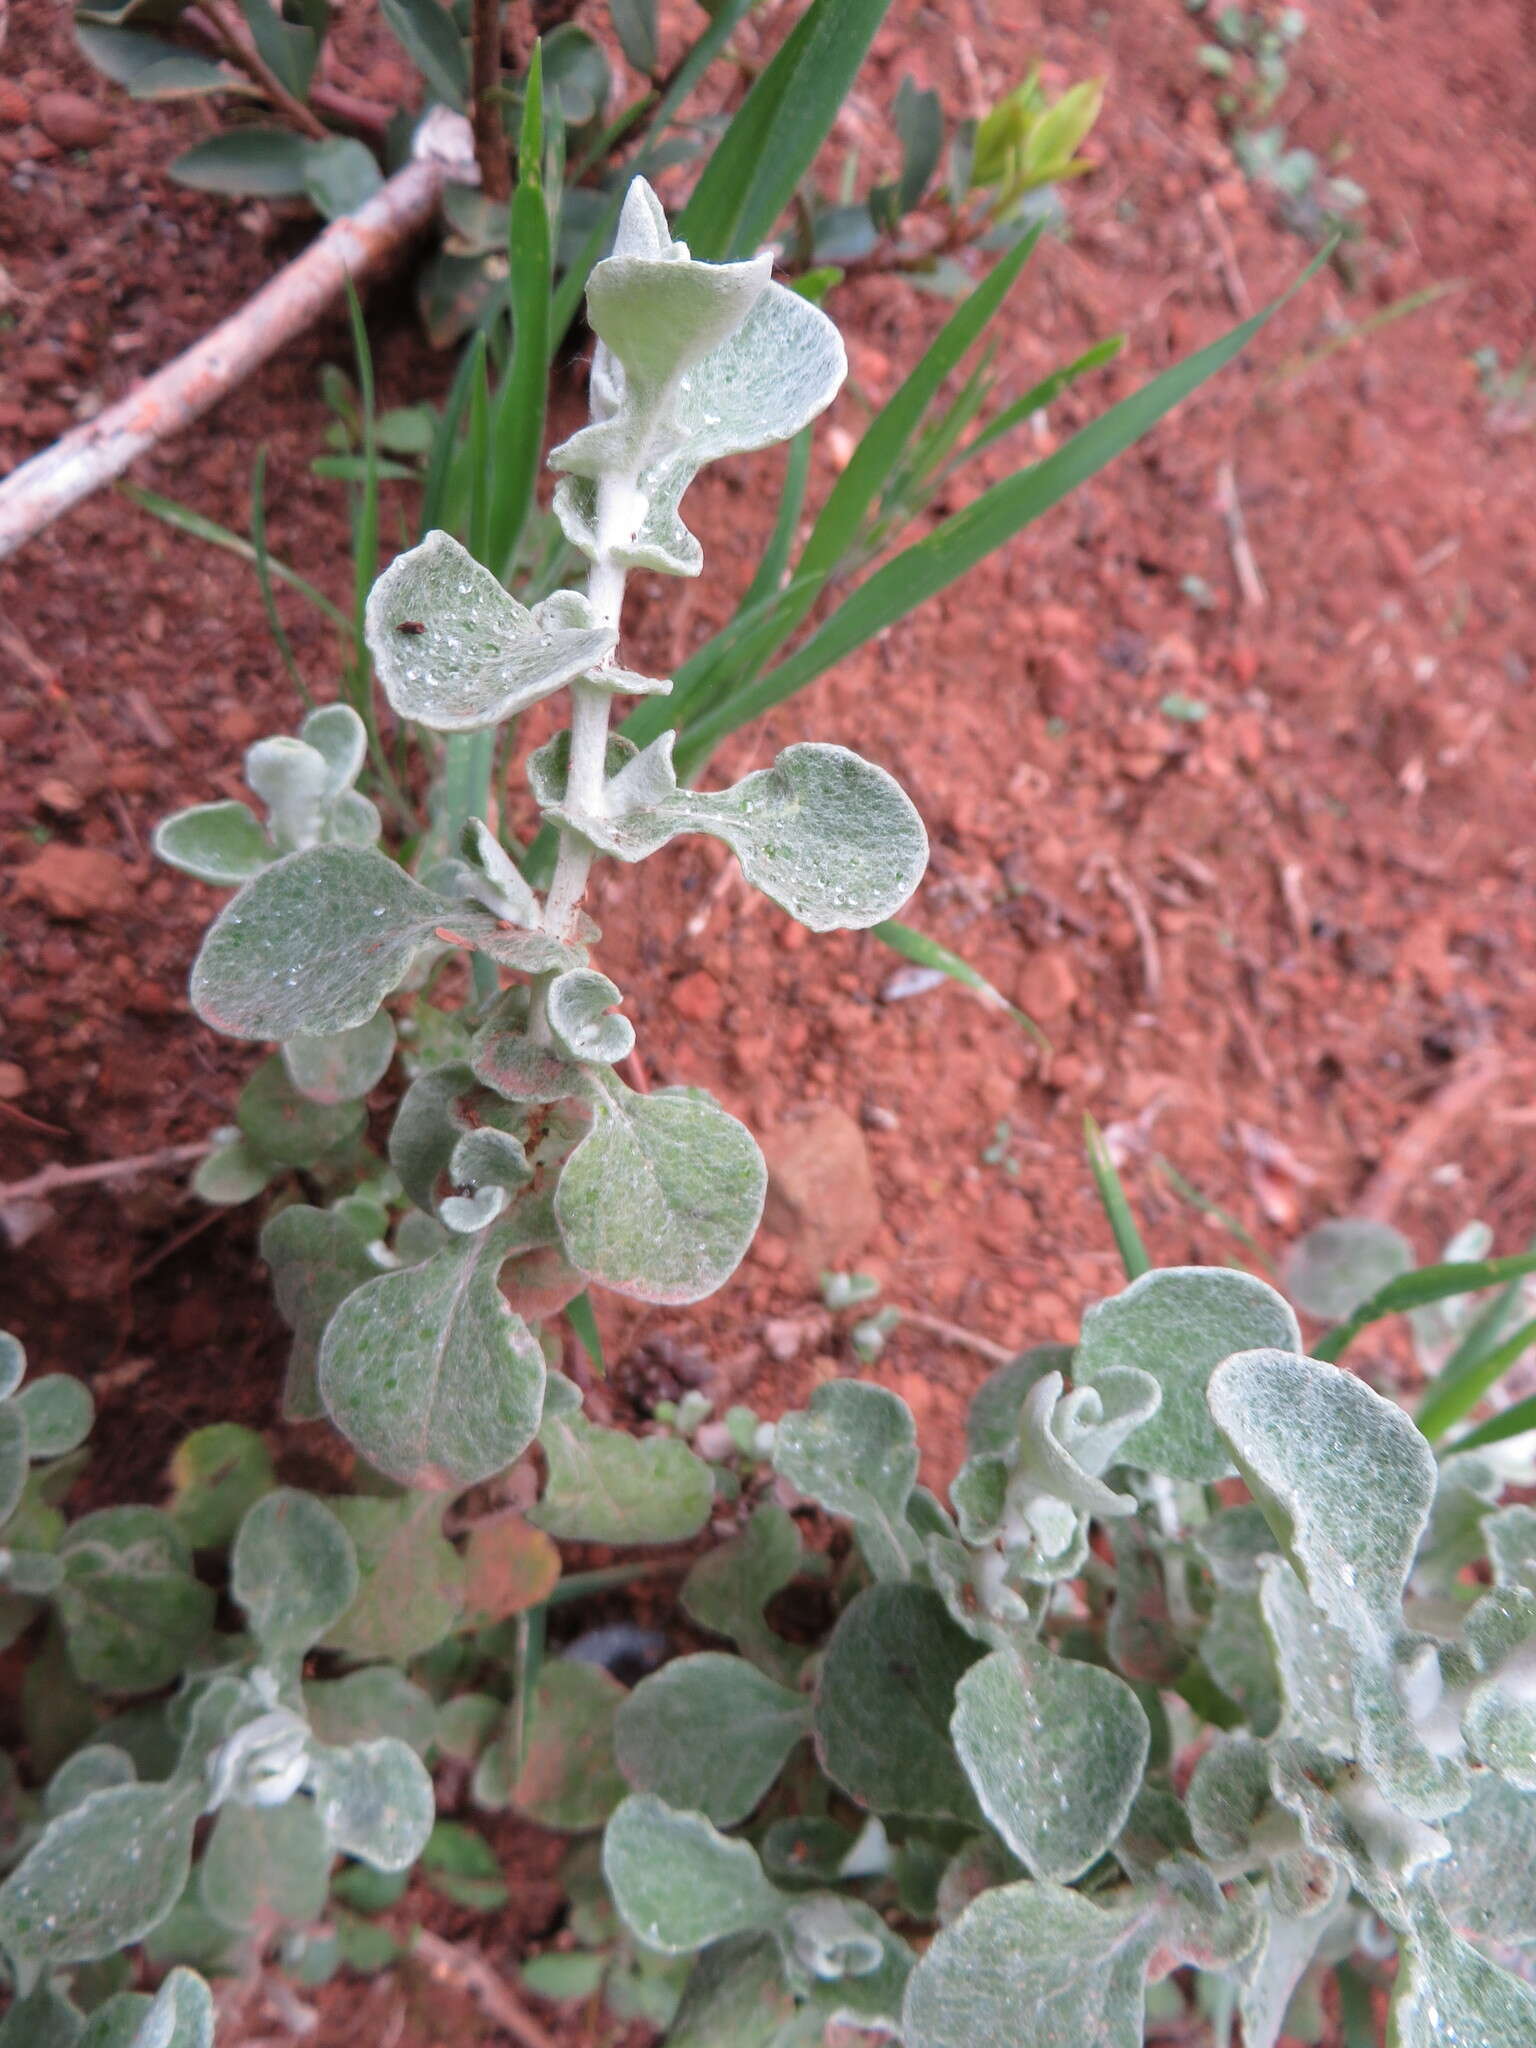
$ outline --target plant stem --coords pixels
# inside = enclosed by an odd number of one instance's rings
[[[484,195],[494,202],[505,202],[511,195],[511,172],[502,117],[497,96],[500,78],[501,0],[474,0],[471,33],[471,108],[475,151]]]
[[[328,132],[322,121],[286,87],[260,56],[253,43],[247,41],[239,17],[225,0],[203,0],[202,10],[217,28],[231,59],[243,69],[268,97],[276,111],[281,113],[304,134],[314,140],[326,140]]]

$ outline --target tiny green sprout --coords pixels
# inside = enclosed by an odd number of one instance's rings
[[[871,1276],[860,1273],[829,1272],[822,1272],[820,1283],[822,1297],[826,1307],[835,1312],[851,1308],[877,1298],[880,1292],[880,1283]]]
[[[1010,1149],[1014,1135],[1011,1121],[1005,1118],[999,1120],[995,1126],[992,1139],[980,1155],[984,1164],[1001,1168],[1010,1177],[1017,1178],[1021,1170],[1019,1162]]]

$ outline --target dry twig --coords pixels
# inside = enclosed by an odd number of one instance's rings
[[[1390,1220],[1408,1191],[1423,1181],[1453,1130],[1503,1075],[1505,1062],[1496,1046],[1482,1046],[1459,1060],[1442,1086],[1395,1139],[1356,1206],[1356,1213],[1384,1222]]]
[[[100,1161],[77,1166],[47,1165],[25,1179],[0,1186],[0,1209],[25,1201],[39,1199],[68,1188],[129,1178],[202,1159],[214,1148],[209,1140],[196,1143],[167,1147],[155,1152],[123,1159]]]
[[[1230,553],[1243,604],[1247,610],[1259,611],[1267,607],[1268,595],[1248,540],[1232,463],[1224,462],[1217,469],[1215,503],[1226,524]]]
[[[456,1987],[472,1999],[487,2017],[524,2048],[558,2048],[554,2039],[524,2007],[483,1955],[460,1944],[453,1944],[425,1929],[418,1929],[412,1940],[412,1953],[433,1977]]]
[[[926,1331],[957,1347],[969,1350],[996,1364],[1010,1364],[1018,1353],[950,1321],[902,1306],[899,1311],[902,1322]]]
[[[1253,312],[1252,301],[1239,265],[1234,245],[1214,194],[1207,189],[1198,196],[1197,209],[1214,249],[1225,289],[1233,311],[1246,320]]]

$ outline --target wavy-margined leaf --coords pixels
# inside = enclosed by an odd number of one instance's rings
[[[800,1493],[854,1524],[864,1554],[877,1578],[908,1579],[920,1546],[907,1518],[907,1508],[918,1474],[919,1454],[914,1423],[906,1404],[889,1390],[859,1381],[828,1381],[815,1391],[808,1409],[783,1417],[774,1435],[774,1469]]]
[[[159,859],[187,874],[216,886],[241,886],[277,859],[278,851],[254,813],[244,802],[228,800],[193,807],[163,820],[153,834],[153,848]]]
[[[198,1891],[203,1908],[220,1924],[234,1931],[264,1935],[283,1924],[303,1925],[319,1918],[324,1909],[334,1850],[315,1803],[301,1796],[271,1808],[227,1801],[219,1811],[199,1864]]]
[[[710,1945],[698,1956],[667,2038],[669,2048],[778,2048],[782,2029],[793,2019],[795,2002],[785,1983],[779,1945],[769,1935],[743,1934]]]
[[[385,1659],[403,1664],[438,1644],[457,1624],[463,1607],[464,1563],[440,1532],[444,1504],[442,1495],[409,1495],[396,1501],[357,1496],[332,1497],[327,1503],[354,1542],[360,1573],[359,1595],[326,1636],[324,1645],[359,1659]]]
[[[613,1065],[627,1057],[635,1042],[634,1025],[614,1011],[622,999],[621,991],[609,978],[592,970],[574,970],[556,977],[547,989],[546,1008],[550,1029],[557,1050],[573,1062]]]
[[[884,1583],[860,1593],[840,1617],[822,1662],[815,1702],[815,1738],[819,1759],[828,1776],[859,1804],[881,1814],[978,1822],[982,1813],[951,1741],[949,1729],[958,1683],[982,1654],[981,1646],[953,1622],[938,1594],[913,1584]]]
[[[736,854],[745,878],[812,930],[863,929],[892,917],[914,892],[927,864],[927,836],[915,807],[892,776],[843,747],[806,742],[785,749],[770,768],[758,770],[723,792],[679,789],[670,761],[673,735],[665,734],[645,754],[630,759],[611,782],[603,815],[579,811],[557,797],[549,811],[602,851],[627,861],[640,861],[680,834],[701,833],[723,840]]]
[[[1157,1941],[1156,1921],[1145,1908],[1107,1908],[1054,1884],[1024,1882],[984,1892],[952,1926],[941,1931],[911,1974],[903,2011],[903,2041],[912,2048],[1067,2048],[1142,2048],[1145,1967]]]
[[[1282,1737],[1268,1744],[1271,1785],[1277,1800],[1299,1819],[1306,1845],[1344,1867],[1354,1884],[1392,1925],[1401,1925],[1409,1892],[1427,1869],[1450,1852],[1447,1836],[1389,1801],[1357,1762],[1329,1755],[1303,1740]]]
[[[626,1793],[614,1756],[613,1722],[625,1690],[603,1667],[566,1656],[545,1660],[525,1719],[513,1708],[507,1712],[498,1741],[482,1757],[474,1779],[474,1796],[478,1804],[496,1807],[511,1806],[540,1825],[580,1834],[601,1827]]]
[[[13,1406],[25,1426],[27,1456],[33,1461],[62,1457],[77,1448],[88,1437],[95,1415],[94,1399],[85,1383],[69,1374],[50,1372],[32,1381],[15,1396]]]
[[[1451,1845],[1451,1856],[1435,1864],[1427,1882],[1452,1926],[1470,1939],[1527,1945],[1536,1940],[1536,1890],[1529,1878],[1536,1865],[1536,1793],[1511,1785],[1489,1770],[1474,1775],[1467,1804],[1442,1825]]]
[[[372,1019],[350,1030],[323,1036],[300,1035],[288,1040],[282,1048],[282,1059],[294,1087],[311,1102],[327,1106],[354,1102],[367,1095],[386,1073],[394,1054],[396,1039],[394,1022],[382,1009]]]
[[[260,1252],[271,1271],[277,1311],[293,1333],[284,1396],[284,1414],[291,1420],[313,1419],[324,1413],[315,1380],[320,1346],[327,1324],[343,1300],[378,1271],[351,1215],[343,1208],[326,1210],[295,1203],[279,1212],[262,1230]]]
[[[1389,2048],[1527,2048],[1536,2037],[1536,1990],[1497,1966],[1453,1933],[1433,1901],[1422,1893],[1411,1902],[1411,1919],[1395,1986],[1389,2025]]]
[[[106,1957],[140,1939],[168,1913],[186,1884],[200,1799],[195,1784],[124,1785],[102,1789],[53,1821],[0,1888],[0,1944],[9,1956],[39,1968],[56,1968]]]
[[[1044,1344],[1028,1348],[1015,1359],[988,1375],[973,1395],[967,1412],[966,1435],[968,1452],[973,1456],[989,1454],[1002,1456],[1011,1450],[1018,1439],[1024,1401],[1032,1389],[1047,1373],[1055,1372],[1065,1377],[1071,1374],[1074,1346],[1062,1344]]]
[[[266,1655],[279,1657],[300,1655],[321,1639],[351,1605],[359,1588],[357,1558],[351,1539],[335,1516],[314,1496],[296,1489],[282,1488],[265,1494],[246,1512],[236,1536],[231,1557],[231,1589]]]
[[[1261,1563],[1259,1606],[1280,1686],[1282,1709],[1279,1731],[1302,1738],[1335,1755],[1348,1756],[1354,1747],[1350,1676],[1352,1663],[1349,1638],[1325,1619],[1292,1567],[1277,1554]]]
[[[611,652],[617,636],[572,592],[562,590],[530,611],[510,595],[496,576],[447,533],[433,530],[416,547],[399,555],[374,585],[367,604],[365,629],[379,681],[398,715],[442,732],[466,731],[497,725],[568,684]]]
[[[1278,1350],[1254,1350],[1231,1357],[1211,1376],[1210,1411],[1237,1464],[1324,1617],[1349,1639],[1354,1719],[1363,1754],[1396,1803],[1425,1820],[1453,1811],[1465,1795],[1464,1776],[1454,1756],[1430,1748],[1424,1735],[1443,1689],[1432,1645],[1405,1637],[1401,1601],[1434,1498],[1437,1468],[1430,1448],[1403,1412],[1343,1369]]]
[[[621,1706],[614,1727],[619,1767],[634,1790],[654,1793],[674,1807],[695,1807],[724,1828],[746,1819],[774,1783],[794,1746],[810,1731],[810,1700],[765,1676],[742,1658],[707,1652],[675,1659],[644,1680]]]
[[[566,1255],[574,1266],[601,1285],[641,1299],[675,1305],[698,1301],[721,1286],[743,1258],[757,1227],[766,1191],[766,1167],[751,1132],[704,1094],[684,1087],[637,1095],[611,1074],[592,1079],[593,1126],[568,1158],[555,1189],[555,1214]]]
[[[1029,1651],[997,1650],[966,1671],[957,1685],[951,1726],[956,1749],[981,1807],[1001,1837],[1033,1874],[1066,1882],[1079,1876],[1106,1851],[1121,1830],[1141,1781],[1151,1740],[1147,1717],[1131,1687],[1108,1670],[1056,1656],[1039,1647]]]
[[[1506,1586],[1521,1586],[1536,1593],[1536,1508],[1524,1503],[1513,1503],[1484,1517],[1482,1527],[1497,1583]]]
[[[438,1715],[432,1697],[394,1665],[381,1664],[354,1670],[339,1678],[306,1682],[303,1689],[304,1709],[315,1739],[332,1747],[388,1736],[408,1744],[419,1756],[431,1749]]]
[[[772,1597],[795,1577],[802,1556],[798,1526],[785,1510],[769,1501],[758,1506],[740,1534],[710,1548],[693,1564],[681,1588],[680,1601],[685,1612],[700,1628],[734,1641],[743,1656],[779,1683],[790,1683],[804,1660],[805,1652],[782,1639],[768,1624],[764,1611]]]
[[[435,1814],[432,1781],[415,1750],[399,1739],[386,1736],[337,1748],[317,1747],[312,1751],[308,1782],[327,1837],[335,1849],[385,1871],[406,1870],[417,1860],[431,1832]]]
[[[508,1235],[495,1225],[481,1236],[454,1239],[420,1265],[380,1275],[346,1297],[327,1326],[319,1359],[319,1387],[329,1415],[359,1451],[380,1470],[408,1486],[459,1491],[506,1468],[529,1446],[539,1428],[545,1376],[543,1355],[530,1329],[508,1306],[496,1283],[510,1247]]]
[[[1218,1741],[1199,1759],[1186,1794],[1188,1816],[1199,1851],[1217,1863],[1267,1869],[1276,1910],[1296,1919],[1310,1917],[1326,1908],[1335,1890],[1335,1868],[1330,1858],[1305,1845],[1297,1821],[1277,1806],[1270,1779],[1269,1755],[1263,1743],[1240,1733]]]
[[[65,1574],[57,1599],[72,1668],[87,1685],[123,1692],[153,1691],[175,1679],[211,1629],[215,1604],[213,1592],[194,1577],[186,1541],[169,1517],[147,1506],[99,1509],[72,1525],[58,1550]]]
[[[99,1742],[75,1751],[55,1772],[44,1793],[43,1808],[47,1818],[52,1819],[70,1810],[98,1791],[135,1782],[138,1775],[133,1759],[123,1750],[110,1743]]]
[[[1184,1267],[1148,1271],[1119,1294],[1095,1305],[1086,1313],[1072,1371],[1079,1385],[1092,1384],[1106,1368],[1133,1366],[1151,1374],[1163,1388],[1162,1406],[1123,1446],[1124,1461],[1182,1479],[1206,1481],[1226,1476],[1233,1467],[1211,1418],[1205,1393],[1214,1367],[1238,1350],[1300,1351],[1300,1332],[1293,1312],[1275,1290],[1252,1276],[1223,1268]]]
[[[1466,1637],[1485,1674],[1472,1688],[1466,1702],[1463,1724],[1469,1746],[1480,1760],[1525,1792],[1536,1792],[1536,1594],[1526,1589],[1505,1587],[1484,1594],[1467,1616]]]
[[[288,855],[249,882],[210,928],[193,969],[192,1006],[208,1025],[233,1037],[284,1041],[296,1036],[336,1034],[368,1023],[386,995],[398,986],[416,953],[427,944],[458,944],[483,950],[506,964],[534,973],[583,964],[582,950],[539,935],[506,930],[487,914],[447,902],[407,876],[395,863],[374,849],[322,844]]]
[[[783,1897],[765,1876],[757,1853],[748,1842],[726,1838],[700,1813],[674,1810],[652,1794],[637,1794],[625,1799],[608,1822],[603,1845],[603,1870],[613,1901],[626,1925],[643,1943],[666,1954],[684,1955],[730,1936],[776,1925],[783,1912]]]
[[[551,1536],[563,1540],[627,1544],[684,1541],[703,1526],[714,1498],[710,1469],[677,1437],[639,1438],[590,1423],[578,1412],[545,1415],[539,1434],[548,1469],[545,1493],[529,1519]]]

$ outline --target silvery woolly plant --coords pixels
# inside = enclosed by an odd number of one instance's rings
[[[639,1684],[616,1716],[617,1756],[633,1791],[607,1823],[604,1870],[624,1924],[645,1945],[697,1959],[668,2048],[811,2048],[838,2028],[919,2048],[1137,2048],[1160,2019],[1243,2048],[1334,2038],[1323,1983],[1337,1972],[1353,2043],[1376,2040],[1369,1986],[1389,1984],[1391,2048],[1527,2048],[1536,2038],[1536,1509],[1499,1505],[1501,1477],[1475,1452],[1438,1460],[1404,1411],[1340,1366],[1305,1357],[1292,1309],[1266,1282],[1224,1268],[1155,1269],[1087,1312],[1078,1342],[1029,1350],[981,1386],[947,1507],[917,1484],[919,1448],[906,1404],[871,1382],[833,1381],[777,1426],[773,1451],[781,1498],[761,1501],[737,1538],[695,1566],[682,1599],[695,1624],[738,1647],[681,1656]],[[801,1496],[852,1526],[827,1639],[793,1645],[770,1625],[770,1602],[807,1564],[787,1501]]]
[[[162,827],[160,852],[212,880],[247,879],[207,935],[191,981],[197,1013],[231,1036],[278,1042],[221,1168],[232,1184],[266,1177],[273,1159],[307,1163],[357,1139],[358,1097],[379,1078],[396,1042],[386,1000],[438,974],[450,953],[473,952],[486,1001],[437,1033],[438,1058],[418,1038],[389,1146],[390,1168],[413,1211],[388,1242],[385,1209],[366,1197],[282,1210],[263,1239],[283,1311],[296,1331],[289,1413],[327,1413],[374,1468],[406,1486],[453,1493],[505,1470],[540,1435],[553,1472],[585,1428],[568,1385],[549,1378],[535,1325],[593,1283],[650,1302],[691,1303],[721,1286],[749,1247],[765,1192],[764,1162],[749,1132],[698,1089],[633,1090],[618,1072],[635,1041],[617,986],[590,963],[599,932],[581,907],[595,859],[641,860],[681,833],[707,833],[731,847],[746,878],[813,930],[872,926],[900,907],[922,876],[927,844],[916,810],[888,774],[840,747],[801,743],[724,791],[680,786],[669,731],[641,750],[608,731],[613,699],[669,690],[616,659],[627,573],[698,574],[703,550],[680,516],[681,498],[704,463],[791,437],[831,401],[846,371],[839,335],[819,309],[770,279],[770,258],[706,265],[672,239],[657,197],[639,180],[627,197],[613,254],[592,271],[587,306],[595,336],[590,423],[553,451],[558,519],[589,565],[586,583],[527,609],[448,535],[434,532],[385,571],[367,604],[367,636],[381,686],[398,717],[449,736],[492,729],[558,691],[569,691],[570,726],[528,759],[527,780],[559,843],[548,892],[539,895],[483,817],[468,820],[458,854],[414,876],[370,843],[377,829],[351,786],[363,754],[360,726],[342,747],[343,710],[315,713],[297,741],[267,741],[251,755],[251,784],[272,810],[265,829],[242,806],[204,806]]]

